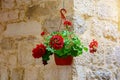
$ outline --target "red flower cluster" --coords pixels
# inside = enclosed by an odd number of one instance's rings
[[[90,53],[93,53],[97,51],[98,46],[98,42],[93,39],[93,41],[91,42],[89,46],[90,50]]]
[[[72,23],[70,21],[66,20],[65,22],[64,20],[64,25],[67,26],[72,26]]]
[[[45,35],[45,34],[44,30],[41,34],[41,36]]]
[[[55,36],[52,36],[51,40],[50,38],[50,43],[51,47],[52,47],[57,50],[61,49],[63,47],[64,43],[62,36],[58,35],[53,35]]]
[[[32,50],[33,54],[31,55],[35,58],[39,58],[41,57],[45,54],[46,50],[46,47],[42,44],[40,44],[36,46],[37,47]]]

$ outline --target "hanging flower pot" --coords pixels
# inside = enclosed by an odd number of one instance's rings
[[[68,56],[64,58],[59,57],[55,55],[54,56],[54,57],[56,65],[62,65],[60,66],[65,65],[71,65],[73,60],[73,57],[72,56]]]
[[[44,41],[44,42],[38,45],[32,50],[33,54],[32,54],[34,58],[38,58],[37,59],[41,57],[42,57],[43,64],[46,65],[48,61],[49,59],[50,61],[50,57],[54,52],[55,60],[56,65],[71,65],[72,63],[73,57],[75,57],[80,55],[84,52],[82,51],[88,51],[88,48],[84,46],[78,36],[72,31],[71,30],[70,28],[72,27],[72,23],[68,20],[66,18],[63,13],[64,11],[66,14],[66,10],[65,9],[61,9],[60,11],[61,13],[61,17],[64,22],[63,23],[63,24],[65,28],[65,30],[60,30],[60,28],[59,26],[59,30],[55,31],[51,33],[47,34],[47,36],[44,35],[48,32],[44,32],[44,30],[41,34],[42,37],[43,35]]]

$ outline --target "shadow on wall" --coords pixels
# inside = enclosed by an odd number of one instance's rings
[[[25,14],[30,20],[31,18],[34,19],[39,17],[40,18],[42,16],[51,15],[54,10],[54,13],[57,13],[55,12],[56,10],[57,5],[58,7],[58,3],[56,1],[52,2],[54,1],[50,2],[52,1],[47,1],[47,2],[39,4],[40,5],[34,5],[30,7],[29,6]]]

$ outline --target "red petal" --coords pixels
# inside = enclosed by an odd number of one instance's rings
[[[45,34],[44,30],[41,34],[41,36],[45,35]]]

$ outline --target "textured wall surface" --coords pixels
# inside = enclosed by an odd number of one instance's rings
[[[0,0],[0,80],[120,80],[120,35],[118,31],[118,22],[120,22],[118,12],[119,5],[118,0]],[[67,18],[71,20],[73,19],[74,29],[74,30],[86,46],[88,46],[89,42],[93,39],[95,39],[99,42],[99,46],[97,51],[95,54],[85,53],[79,57],[74,58],[74,62],[72,66],[57,66],[55,65],[53,56],[51,56],[51,60],[50,60],[48,65],[43,67],[41,59],[36,60],[32,57],[31,53],[32,54],[31,50],[38,44],[44,40],[40,35],[40,33],[44,30],[48,32],[50,32],[58,30],[58,26],[60,26],[60,15],[59,10],[64,6],[67,10],[68,13],[66,14]],[[62,1],[64,1],[64,5],[63,3]]]
[[[120,14],[120,4],[119,6],[120,0],[118,0],[118,5],[117,3],[118,7],[118,12],[119,10],[118,14]],[[118,22],[119,26],[118,28],[120,32],[120,15],[118,15],[119,24]]]
[[[54,61],[54,57],[52,56],[47,66],[43,66],[42,61],[43,60],[39,59],[35,60],[32,56],[32,49],[38,44],[43,42],[43,37],[41,37],[40,33],[44,30],[46,30],[48,32],[56,31],[57,30],[61,20],[59,10],[63,7],[63,3],[62,0],[0,0],[0,80],[71,80],[72,74],[71,70],[72,72],[71,66],[66,66],[60,67],[62,66],[56,66]],[[72,18],[73,10],[73,4],[72,0],[68,0],[64,1],[64,7],[67,9],[68,13],[66,14],[67,18],[71,19]]]
[[[74,25],[75,31],[78,35],[81,34],[80,37],[84,43],[86,43],[87,46],[88,44],[92,39],[96,39],[98,41],[99,45],[97,52],[95,54],[85,53],[81,56],[74,59],[73,72],[73,80],[120,80],[120,50],[120,38],[118,30],[118,0],[74,0]]]

